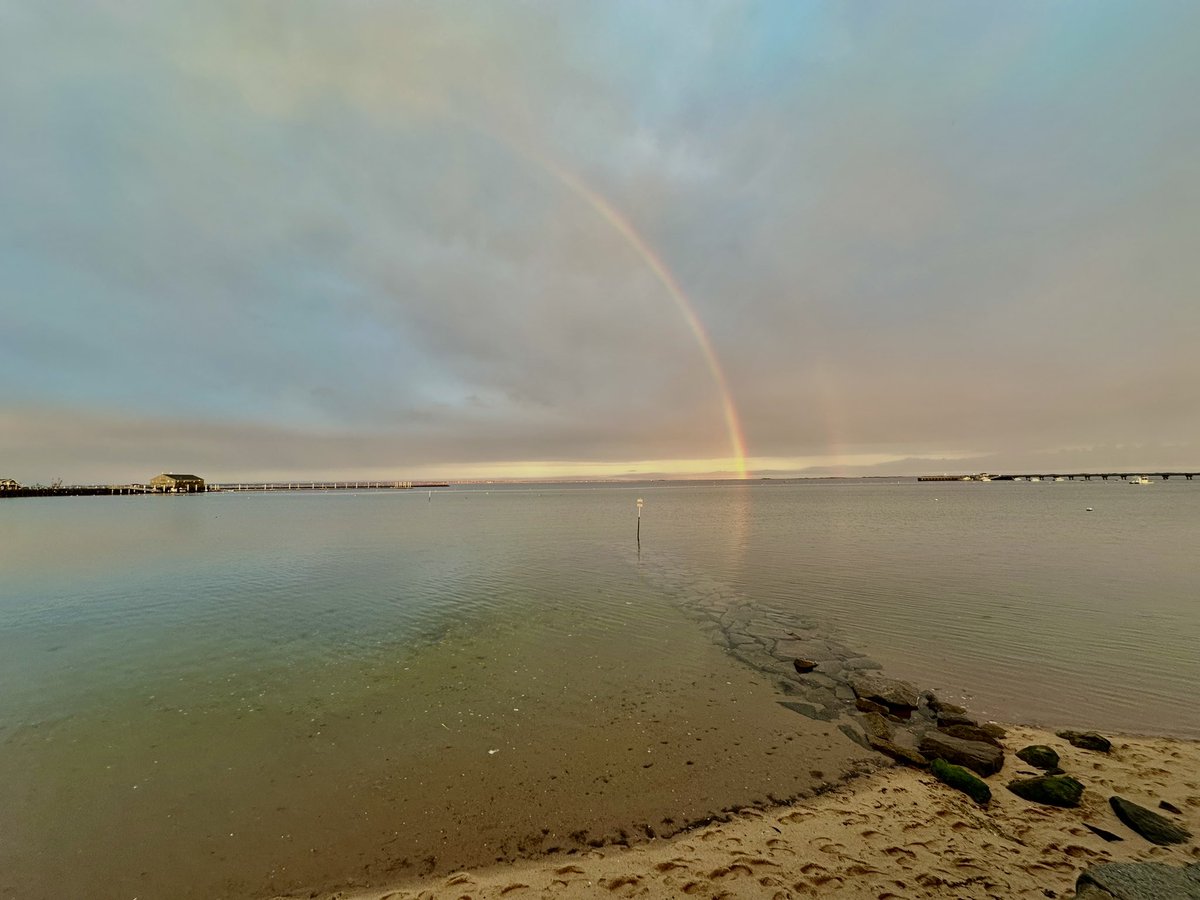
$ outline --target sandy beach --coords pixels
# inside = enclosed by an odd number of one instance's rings
[[[781,898],[835,896],[845,898],[1037,898],[1073,896],[1076,879],[1085,868],[1106,862],[1155,861],[1179,865],[1200,860],[1200,845],[1155,846],[1124,826],[1109,808],[1109,797],[1115,793],[1155,810],[1163,799],[1181,811],[1162,815],[1200,835],[1200,742],[1150,737],[1112,736],[1113,750],[1109,755],[1077,748],[1045,729],[1012,725],[1003,743],[1010,752],[1030,744],[1045,744],[1059,751],[1062,767],[1086,785],[1081,804],[1072,810],[1039,805],[1020,799],[1004,787],[1011,778],[1036,772],[1009,753],[1003,770],[987,779],[994,798],[986,809],[922,771],[890,765],[813,798],[766,810],[744,810],[730,819],[667,839],[649,840],[631,847],[602,847],[454,874],[434,880],[408,881],[386,889],[325,895],[349,900],[416,900],[420,898],[620,897]],[[1085,822],[1124,838],[1110,843],[1085,827]]]

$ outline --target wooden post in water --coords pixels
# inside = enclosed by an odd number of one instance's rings
[[[637,508],[637,546],[640,551],[640,527],[641,515],[644,502],[642,498],[638,498],[636,502]]]

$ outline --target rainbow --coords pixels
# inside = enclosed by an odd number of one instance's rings
[[[737,477],[744,479],[748,477],[744,433],[728,382],[708,333],[689,299],[671,270],[629,220],[619,212],[611,202],[576,175],[552,159],[531,149],[502,131],[483,127],[477,122],[459,115],[441,103],[435,101],[422,104],[426,110],[496,143],[518,158],[550,174],[556,181],[589,206],[625,240],[661,284],[684,319],[700,350],[718,392],[731,450],[731,462]]]
[[[510,143],[520,155],[535,162],[578,197],[584,201],[626,241],[660,282],[683,317],[703,356],[720,397],[725,424],[728,432],[734,466],[738,477],[745,479],[748,475],[746,463],[745,440],[739,416],[725,375],[708,333],[695,311],[694,307],[671,270],[633,225],[606,198],[590,187],[577,176],[563,168],[552,160],[530,153]]]

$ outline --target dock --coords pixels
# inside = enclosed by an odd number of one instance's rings
[[[187,493],[225,492],[310,491],[358,491],[411,490],[445,488],[451,486],[447,482],[373,481],[294,481],[290,482],[262,482],[209,483]],[[0,490],[0,498],[86,496],[160,495],[179,492],[149,484],[44,485],[5,487]]]

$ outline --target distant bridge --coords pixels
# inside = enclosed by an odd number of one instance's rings
[[[918,481],[924,482],[929,481],[943,482],[950,481],[1054,481],[1058,480],[1069,481],[1084,480],[1082,481],[1118,479],[1124,480],[1142,477],[1159,478],[1165,481],[1173,477],[1191,480],[1200,473],[1179,471],[1157,472],[1143,470],[1134,472],[1079,472],[1073,473],[1039,472],[1019,474],[946,475],[924,476],[918,477]]]

